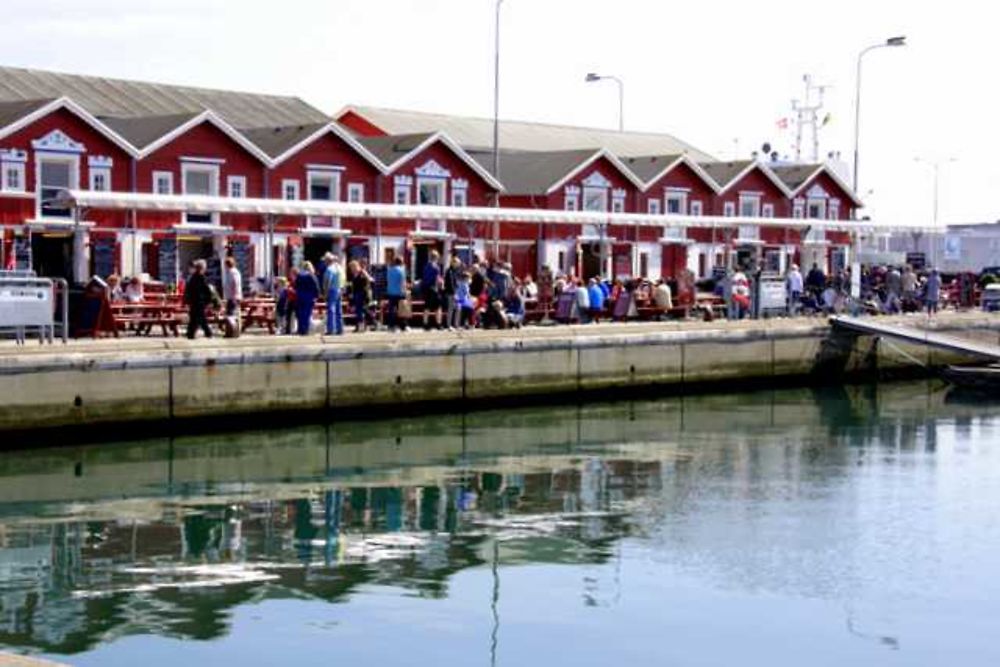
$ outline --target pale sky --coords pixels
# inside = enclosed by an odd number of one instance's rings
[[[616,128],[617,90],[613,83],[584,84],[587,71],[619,76],[625,80],[625,128],[669,132],[721,158],[746,157],[766,140],[788,153],[792,135],[778,131],[777,119],[791,115],[790,100],[801,96],[804,73],[825,86],[830,123],[821,132],[821,154],[838,150],[849,163],[852,151],[855,66],[859,50],[894,35],[907,35],[907,47],[874,51],[865,57],[862,101],[861,186],[873,218],[887,223],[932,221],[933,169],[914,159],[943,160],[940,182],[940,223],[998,220],[1000,212],[994,188],[1000,182],[997,85],[988,75],[1000,58],[990,3],[953,0],[947,4],[878,0],[833,2],[716,0],[702,3],[649,0],[504,0],[501,12],[501,117]],[[330,113],[349,103],[485,116],[493,114],[493,0],[4,0],[0,63],[78,73],[295,95]]]

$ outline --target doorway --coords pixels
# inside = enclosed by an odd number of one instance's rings
[[[38,276],[52,278],[62,278],[72,282],[73,274],[73,234],[53,234],[43,233],[31,235],[32,267]]]
[[[323,265],[323,257],[328,252],[337,254],[336,243],[332,237],[326,236],[308,236],[303,238],[303,257],[304,261],[309,261],[318,272],[322,270]]]
[[[425,267],[429,260],[429,257],[432,250],[437,250],[440,257],[444,257],[442,241],[421,241],[414,243],[412,259],[412,280],[418,280],[422,276]]]
[[[593,277],[602,278],[604,273],[602,263],[602,243],[584,243],[580,245],[581,251],[581,278],[586,281]]]

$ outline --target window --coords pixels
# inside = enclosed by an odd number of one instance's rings
[[[623,213],[625,206],[624,198],[613,197],[612,202],[612,212],[617,213]]]
[[[798,219],[804,218],[804,214],[805,210],[804,201],[800,199],[796,199],[793,203],[793,218]]]
[[[565,210],[570,211],[575,211],[579,210],[579,193],[567,191],[565,197]]]
[[[639,253],[639,271],[640,277],[644,278],[648,278],[649,268],[649,254],[645,252]]]
[[[216,164],[182,163],[182,194],[216,197],[219,193],[219,166]],[[216,213],[188,212],[185,216],[185,221],[189,224],[214,224],[217,220]]]
[[[445,199],[446,181],[442,179],[432,178],[418,178],[418,203],[422,205],[441,206],[445,204]]]
[[[228,176],[227,183],[228,196],[231,198],[244,198],[247,196],[246,183],[246,177],[242,176]]]
[[[741,217],[759,217],[761,209],[761,200],[760,195],[747,194],[741,193],[739,196],[739,208]]]
[[[659,199],[649,199],[647,203],[648,207],[648,213],[651,215],[660,215],[661,210],[660,205]]]
[[[26,192],[25,173],[25,163],[20,163],[3,161],[0,165],[2,165],[2,171],[0,171],[0,176],[2,176],[2,182],[0,182],[0,190],[7,192]]]
[[[584,187],[583,210],[588,211],[608,211],[608,194],[607,189],[594,187]]]
[[[829,202],[828,218],[831,220],[838,220],[840,217],[840,201],[837,199],[830,199]]]
[[[687,194],[682,192],[668,192],[665,198],[667,214],[681,215],[686,213],[685,209],[686,207]]]
[[[89,186],[91,191],[100,192],[111,191],[111,170],[106,167],[91,167],[89,175]]]
[[[307,171],[308,196],[308,200],[313,201],[339,201],[340,197],[340,175],[338,172],[316,171]]]
[[[155,171],[153,174],[153,192],[158,195],[171,195],[174,193],[173,182],[173,173],[169,172]]]
[[[737,231],[739,240],[744,241],[756,241],[760,238],[758,225],[740,225]]]
[[[353,203],[360,203],[364,202],[364,184],[360,183],[349,183],[348,185],[347,194],[348,202]]]
[[[769,218],[774,218],[775,214],[774,205],[769,203],[770,204],[764,204],[762,208],[762,217]]]
[[[78,182],[79,166],[78,156],[68,157],[51,157],[38,155],[37,160],[38,186],[38,211],[39,217],[52,218],[68,218],[72,213],[70,209],[55,206],[53,201],[63,190],[75,188]]]
[[[394,201],[396,205],[410,205],[410,189],[409,185],[396,184],[394,191]]]
[[[726,217],[735,217],[735,204],[732,202],[725,202],[723,209],[723,215]]]
[[[699,200],[694,200],[690,202],[690,215],[695,216],[703,216],[703,203]]]
[[[825,219],[826,205],[825,200],[812,199],[807,202],[808,219]]]
[[[457,207],[464,207],[468,206],[468,181],[464,179],[453,179],[451,182],[451,192],[452,206]]]
[[[298,180],[290,179],[286,179],[282,181],[282,199],[287,200],[299,200],[299,195],[300,183]]]

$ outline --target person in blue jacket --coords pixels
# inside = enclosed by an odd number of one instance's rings
[[[298,327],[297,333],[301,336],[305,336],[310,333],[311,321],[314,305],[320,293],[320,287],[312,263],[306,260],[303,264],[295,282],[296,308]]]
[[[323,257],[326,266],[323,276],[323,292],[326,296],[327,305],[326,324],[326,335],[343,335],[343,320],[341,291],[343,282],[343,275],[338,257],[329,252]]]
[[[603,313],[605,300],[605,294],[596,278],[590,278],[588,289],[589,305],[589,311],[590,319],[595,322],[599,322],[600,317]]]
[[[399,304],[406,296],[406,273],[402,257],[397,256],[387,270],[387,279],[386,292],[388,300],[388,310],[387,314],[388,326],[390,331],[395,331],[399,324],[398,320]]]

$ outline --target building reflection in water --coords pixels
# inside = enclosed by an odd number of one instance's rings
[[[613,566],[584,568],[581,583],[583,605],[613,606],[618,598],[622,539],[667,536],[681,543],[675,518],[691,513],[709,488],[723,496],[754,498],[760,477],[777,478],[792,496],[814,476],[837,475],[845,464],[858,465],[892,447],[935,447],[935,428],[926,427],[934,411],[952,416],[972,429],[986,408],[945,403],[941,391],[928,385],[905,384],[894,388],[791,391],[533,410],[307,428],[294,431],[156,441],[6,454],[0,465],[0,646],[71,655],[120,636],[151,633],[177,638],[210,639],[225,634],[236,606],[271,598],[305,598],[339,603],[364,586],[388,585],[427,598],[447,597],[449,577],[467,568],[490,567],[492,572],[490,655],[495,659],[500,632],[502,569],[532,563]]]

